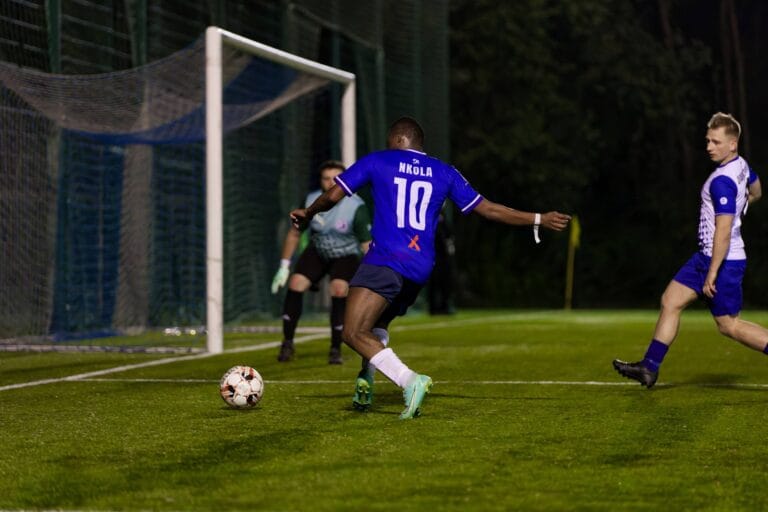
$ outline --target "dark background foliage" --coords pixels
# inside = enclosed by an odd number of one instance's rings
[[[574,307],[654,307],[662,290],[679,266],[695,251],[700,187],[713,168],[704,150],[705,123],[715,111],[732,112],[744,125],[741,153],[768,184],[768,151],[762,142],[766,136],[762,115],[766,102],[763,91],[768,78],[763,30],[768,14],[768,5],[757,1],[713,0],[585,0],[577,2],[522,0],[512,2],[454,1],[451,12],[451,84],[452,160],[480,192],[492,200],[530,211],[558,210],[579,215],[584,230],[576,259]],[[460,304],[555,308],[562,305],[568,234],[543,233],[543,243],[536,247],[530,230],[490,224],[477,216],[455,218]],[[745,221],[744,234],[750,259],[744,287],[747,307],[768,306],[763,290],[768,284],[767,206],[756,202]]]

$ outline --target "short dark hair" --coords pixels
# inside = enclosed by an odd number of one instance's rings
[[[329,159],[321,163],[318,168],[318,174],[321,174],[324,170],[333,168],[333,169],[337,168],[343,171],[346,169],[344,164],[338,160]]]
[[[414,119],[408,116],[404,116],[396,120],[389,128],[389,137],[394,136],[401,135],[410,139],[415,144],[419,146],[423,146],[424,140],[424,131],[418,122]]]
[[[707,125],[708,129],[724,128],[726,134],[739,139],[741,132],[741,124],[730,114],[718,112],[712,116]]]

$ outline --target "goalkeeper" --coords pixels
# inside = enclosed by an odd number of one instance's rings
[[[294,334],[303,309],[303,293],[312,288],[327,274],[330,280],[331,309],[330,313],[331,343],[328,359],[328,364],[342,364],[341,348],[346,299],[349,288],[349,282],[357,270],[362,252],[366,252],[371,239],[370,228],[370,215],[364,202],[357,194],[342,200],[332,209],[313,218],[309,228],[310,242],[296,263],[293,273],[289,271],[291,259],[299,244],[300,232],[294,227],[290,228],[284,241],[279,269],[273,278],[271,290],[275,295],[282,286],[288,285],[283,308],[283,339],[278,356],[280,362],[290,361],[294,356]],[[341,162],[330,160],[320,165],[319,170],[321,189],[308,194],[305,201],[305,207],[313,203],[321,194],[334,186],[334,178],[345,170]]]

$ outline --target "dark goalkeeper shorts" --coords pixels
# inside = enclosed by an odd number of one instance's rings
[[[294,268],[293,272],[306,276],[314,285],[320,281],[325,275],[329,276],[331,280],[338,279],[349,282],[355,274],[359,264],[359,259],[356,255],[352,255],[326,260],[322,258],[313,244],[309,244],[299,258]]]
[[[362,263],[350,283],[350,287],[361,287],[369,289],[386,299],[389,305],[379,320],[387,325],[394,317],[404,315],[408,309],[416,300],[423,286],[405,277],[387,267]]]

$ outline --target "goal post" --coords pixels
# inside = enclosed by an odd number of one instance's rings
[[[269,289],[280,234],[288,224],[287,211],[305,194],[312,168],[321,160],[338,156],[348,165],[355,160],[355,75],[273,48],[212,26],[188,47],[136,68],[85,75],[52,74],[0,61],[0,230],[4,241],[0,253],[0,350],[31,346],[157,349],[223,352],[223,327],[241,331],[244,323],[273,319],[277,304]],[[311,39],[301,44],[307,55],[318,55],[320,40]],[[326,88],[337,83],[343,97]],[[340,133],[329,133],[330,126],[340,126]]]
[[[343,88],[341,103],[341,156],[345,165],[351,165],[356,157],[355,75],[336,68],[330,67],[248,39],[217,27],[212,26],[207,28],[205,36],[205,86],[206,216],[206,326],[207,334],[206,347],[209,353],[223,353],[224,309],[224,289],[223,272],[224,252],[223,235],[224,231],[223,206],[223,107],[222,50],[224,45],[229,45],[241,51],[311,75],[341,84]]]

